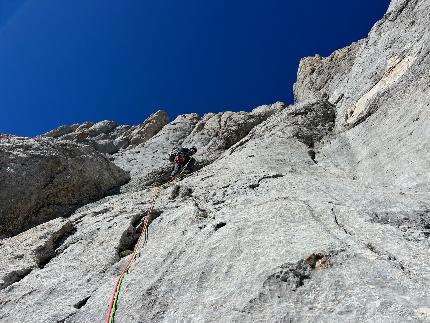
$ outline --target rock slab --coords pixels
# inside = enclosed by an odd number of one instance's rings
[[[6,236],[18,233],[56,217],[68,215],[79,206],[104,196],[129,180],[129,174],[113,164],[102,155],[90,147],[76,144],[71,142],[40,138],[35,139],[11,137],[0,139],[0,235]]]

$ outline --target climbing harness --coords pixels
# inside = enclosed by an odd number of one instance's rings
[[[128,274],[131,267],[135,260],[140,256],[140,251],[144,244],[145,245],[148,239],[148,230],[149,224],[156,200],[159,193],[160,189],[164,187],[178,179],[181,179],[181,176],[188,165],[189,161],[187,163],[178,174],[166,182],[156,187],[153,191],[148,210],[147,209],[147,214],[144,219],[144,223],[140,235],[129,260],[120,275],[118,276],[111,299],[108,311],[107,319],[106,323],[113,323],[116,311],[119,294],[122,283],[126,274]]]

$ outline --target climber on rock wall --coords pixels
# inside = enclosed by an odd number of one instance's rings
[[[171,174],[171,177],[175,177],[184,167],[186,167],[185,172],[188,173],[192,173],[194,168],[195,163],[195,159],[192,156],[197,152],[197,148],[193,146],[193,147],[189,149],[187,148],[181,148],[176,151],[171,152],[170,157],[169,157],[171,161],[173,160],[175,164],[174,168]]]

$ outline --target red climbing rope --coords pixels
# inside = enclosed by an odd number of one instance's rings
[[[108,311],[107,323],[113,323],[117,305],[120,290],[122,282],[125,276],[128,272],[133,262],[137,257],[142,246],[147,242],[148,238],[148,230],[149,222],[155,203],[157,197],[161,187],[172,182],[181,176],[184,170],[187,168],[189,161],[182,169],[178,174],[165,183],[158,186],[154,188],[152,195],[144,222],[140,235],[129,260],[120,275],[118,276],[111,299]]]

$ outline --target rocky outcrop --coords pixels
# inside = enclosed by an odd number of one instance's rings
[[[181,145],[184,140],[191,132],[200,119],[198,115],[194,113],[181,115],[164,127],[160,132],[145,143],[144,147],[139,147],[120,152],[114,156],[114,162],[120,167],[130,172],[132,180],[122,189],[126,191],[137,191],[142,189],[146,186],[159,182],[165,181],[169,176],[172,166],[168,159],[168,154],[173,148]]]
[[[294,98],[295,102],[299,102],[307,100],[315,100],[327,98],[331,94],[330,99],[333,104],[338,103],[342,98],[343,93],[336,92],[339,86],[347,77],[350,72],[357,54],[366,42],[362,40],[352,44],[349,46],[336,51],[326,58],[319,55],[303,58],[300,62],[298,70],[296,82],[293,87],[294,93]]]
[[[16,233],[59,216],[64,216],[69,214],[79,206],[104,196],[114,189],[128,181],[129,175],[91,148],[64,141],[56,141],[48,139],[33,139],[13,137],[0,139],[0,216],[2,220],[0,224],[0,235],[8,235]]]
[[[172,170],[172,165],[168,159],[169,152],[174,148],[180,146],[188,147],[196,146],[198,151],[195,157],[198,162],[196,168],[200,168],[214,161],[225,151],[248,134],[254,126],[262,122],[275,113],[281,111],[285,106],[281,101],[273,104],[258,107],[250,112],[236,112],[208,113],[201,118],[196,114],[187,114],[178,116],[174,121],[164,127],[157,135],[150,139],[143,145],[136,148],[123,151],[115,155],[114,162],[119,166],[131,172],[132,178],[131,182],[122,189],[125,190],[139,190],[148,185],[163,182],[167,180]]]
[[[429,26],[424,22],[428,17],[428,5],[427,1],[411,0],[393,0],[387,13],[372,29],[367,38],[335,52],[325,59],[319,56],[303,59],[300,64],[297,81],[294,88],[294,94],[297,102],[306,99],[319,98],[325,94],[331,102],[337,105],[338,115],[338,127],[351,127],[363,121],[377,110],[381,101],[397,96],[396,92],[407,90],[413,83],[428,75],[422,67],[426,66],[428,54]]]
[[[90,122],[86,122],[80,125],[76,124],[68,126],[64,125],[46,133],[43,136],[76,142],[82,144],[90,145],[101,153],[112,154],[117,152],[121,149],[130,148],[143,144],[160,131],[168,122],[168,117],[165,111],[159,110],[146,119],[142,124],[136,126],[120,125],[113,121],[105,120],[94,124]]]
[[[217,159],[223,152],[235,144],[247,135],[254,127],[262,122],[275,113],[280,111],[286,107],[283,102],[277,102],[273,104],[260,106],[254,109],[249,113],[243,112],[223,112],[215,114],[213,113],[205,114],[202,119],[198,122],[193,130],[181,144],[187,147],[196,146],[198,150],[196,157],[202,165],[206,165]]]
[[[408,187],[429,187],[430,179],[430,165],[428,161],[428,145],[430,134],[427,130],[430,93],[428,89],[430,60],[429,56],[430,28],[427,22],[430,5],[428,1],[405,0],[392,2],[388,12],[372,29],[368,38],[337,52],[326,58],[305,58],[301,63],[295,88],[295,97],[299,101],[307,97],[321,97],[325,92],[329,101],[336,106],[336,136],[330,138],[331,143],[323,148],[318,158],[326,165],[339,165],[354,178],[370,183]]]
[[[112,156],[116,164],[131,172],[131,180],[118,195],[109,196],[79,208],[67,220],[56,219],[1,242],[0,255],[8,255],[1,271],[0,320],[6,322],[104,322],[116,279],[128,261],[153,193],[151,185],[159,182],[168,175],[170,168],[166,154],[177,145],[197,145],[200,155],[195,156],[204,166],[183,180],[163,187],[157,196],[148,240],[122,284],[114,322],[249,322],[264,321],[287,322],[428,322],[430,318],[430,274],[428,267],[430,244],[429,111],[429,68],[428,15],[430,4],[428,0],[395,0],[382,20],[375,25],[367,38],[326,58],[309,59],[302,62],[295,91],[296,103],[284,109],[276,107],[256,122],[255,114],[274,108],[267,105],[248,114],[227,112],[200,117],[195,114],[181,115],[139,147],[120,151]],[[37,254],[49,255],[40,266],[29,260]],[[36,247],[24,245],[26,240]],[[34,239],[41,239],[41,248]]]
[[[142,124],[134,128],[129,136],[130,138],[130,146],[132,147],[140,145],[145,143],[162,129],[168,122],[168,118],[167,114],[163,111],[158,111],[153,114]]]

